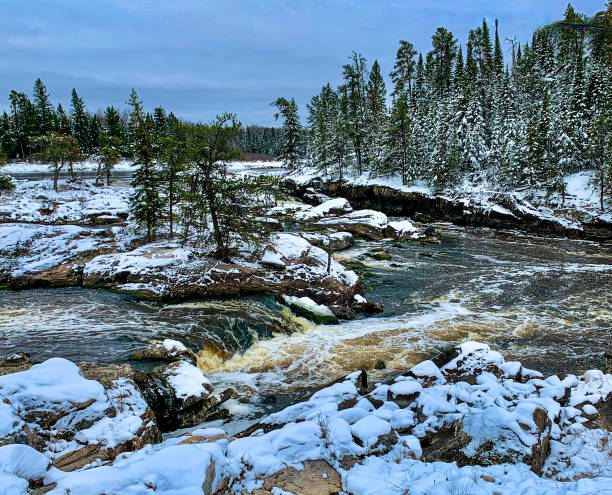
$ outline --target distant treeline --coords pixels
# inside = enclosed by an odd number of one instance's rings
[[[117,139],[121,156],[130,158],[133,154],[133,145],[129,128],[129,113],[110,106],[103,111],[94,113],[87,111],[83,98],[79,96],[76,90],[72,90],[70,108],[66,110],[61,104],[53,105],[47,88],[40,78],[34,82],[33,94],[31,98],[24,92],[12,90],[9,95],[10,112],[3,112],[0,122],[0,153],[9,158],[17,158],[30,159],[37,151],[35,144],[36,139],[49,133],[55,133],[74,137],[83,155],[95,155],[109,138]],[[278,128],[253,125],[242,127],[236,144],[245,154],[265,158],[277,156],[283,136],[283,130]],[[152,112],[154,123],[158,130],[163,129],[169,120],[177,120],[172,112],[168,113],[161,107],[157,107]]]

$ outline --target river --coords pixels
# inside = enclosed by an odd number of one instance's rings
[[[152,339],[176,337],[200,352],[199,364],[217,387],[235,386],[248,404],[248,414],[276,409],[284,403],[355,369],[365,369],[377,380],[407,368],[448,345],[469,339],[490,343],[507,357],[546,373],[579,372],[602,365],[601,356],[612,335],[612,246],[585,241],[540,237],[522,233],[437,224],[441,242],[434,244],[357,241],[354,247],[336,254],[338,260],[355,267],[362,277],[368,299],[384,303],[384,312],[374,317],[364,317],[334,325],[315,325],[293,316],[269,296],[163,305],[137,301],[130,296],[80,288],[46,289],[0,293],[0,338],[4,354],[16,350],[28,351],[36,361],[54,356],[105,363],[128,361],[131,353]],[[367,255],[384,249],[392,258],[380,262]]]

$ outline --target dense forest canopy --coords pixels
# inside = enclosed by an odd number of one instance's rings
[[[569,4],[561,21],[538,29],[529,43],[506,40],[510,54],[506,60],[498,22],[490,27],[485,20],[470,32],[466,44],[462,45],[449,30],[441,27],[432,35],[432,50],[420,55],[409,41],[400,41],[394,66],[390,73],[391,87],[387,89],[380,64],[375,60],[369,69],[364,56],[355,51],[342,68],[343,83],[336,89],[327,83],[308,105],[306,139],[282,153],[286,158],[300,150],[304,159],[325,174],[341,179],[348,174],[366,174],[370,177],[399,176],[405,185],[421,179],[437,190],[449,189],[465,182],[487,184],[498,187],[543,187],[551,193],[564,194],[564,175],[584,169],[592,169],[602,194],[610,187],[612,167],[612,2],[591,18],[577,12]]]

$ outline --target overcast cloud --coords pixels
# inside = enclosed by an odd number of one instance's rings
[[[385,74],[391,70],[399,39],[410,40],[419,50],[428,51],[431,35],[438,26],[448,27],[464,44],[469,29],[478,25],[484,16],[493,25],[494,19],[499,18],[501,37],[528,41],[534,29],[561,17],[568,0],[463,1],[459,0],[426,1],[372,0],[224,0],[1,0],[0,15],[0,107],[7,109],[8,92],[13,89],[31,93],[33,82],[38,76],[46,82],[55,103],[68,104],[72,86],[85,98],[89,110],[95,111],[110,104],[123,107],[132,87],[136,88],[148,109],[160,104],[185,119],[208,121],[218,112],[233,111],[244,123],[273,124],[273,111],[269,103],[279,96],[295,97],[302,108],[324,83],[339,84],[342,65],[353,50],[359,51],[371,62],[378,59]],[[573,3],[576,9],[589,15],[604,9],[604,1],[584,0]]]

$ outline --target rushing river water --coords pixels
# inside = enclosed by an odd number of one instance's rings
[[[547,373],[578,372],[601,365],[601,356],[612,335],[612,246],[583,241],[538,237],[521,233],[457,227],[439,224],[441,244],[358,242],[354,248],[336,254],[339,261],[356,267],[363,279],[367,298],[384,303],[385,312],[375,317],[363,318],[328,326],[314,325],[292,316],[270,296],[166,305],[139,302],[127,296],[96,290],[72,289],[45,289],[20,292],[0,292],[0,337],[3,353],[18,350],[30,352],[35,360],[61,355],[70,359],[104,362],[125,361],[134,350],[150,340],[168,337],[178,338],[201,352],[199,364],[217,386],[235,386],[244,396],[294,397],[353,370],[366,368],[375,379],[405,369],[450,344],[470,339],[491,343],[509,359],[521,360],[525,365]],[[391,255],[391,260],[377,261],[367,254],[383,249]],[[382,360],[387,368],[373,370]]]

